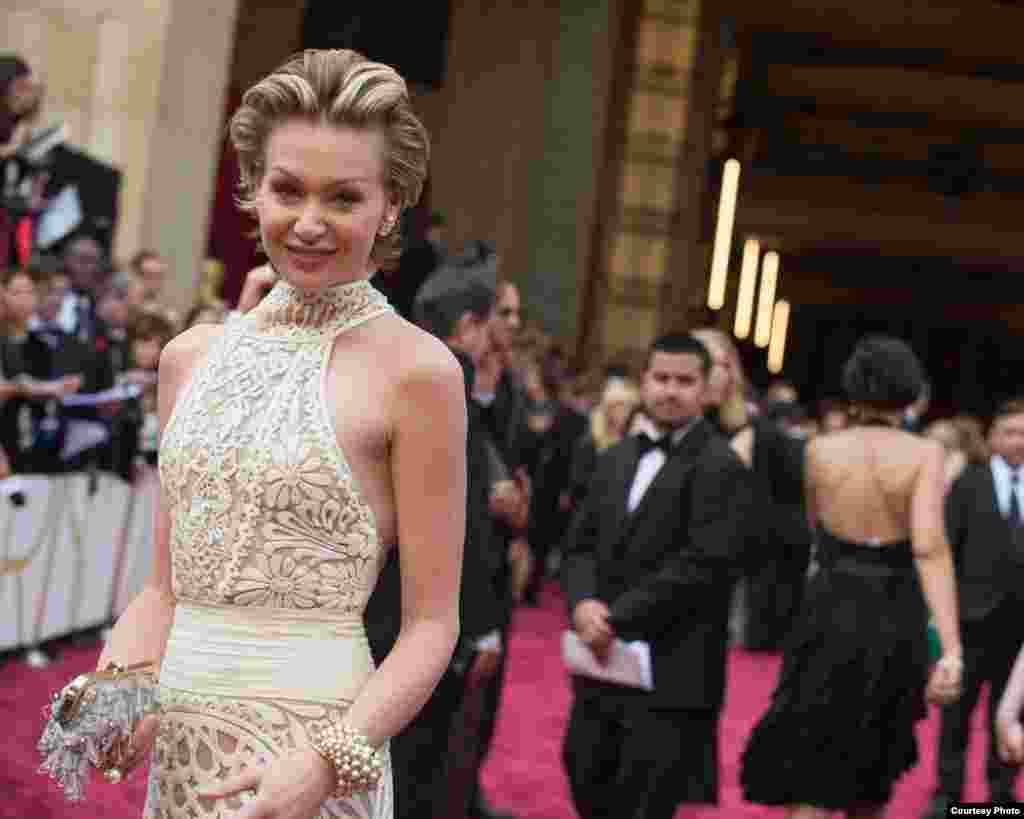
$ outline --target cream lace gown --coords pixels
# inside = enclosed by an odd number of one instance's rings
[[[332,426],[324,390],[327,363],[336,335],[391,310],[385,298],[364,280],[311,296],[280,282],[254,311],[229,323],[179,400],[165,431],[160,452],[160,475],[172,522],[170,547],[177,607],[160,676],[162,721],[154,752],[144,819],[229,819],[250,797],[200,802],[195,791],[204,784],[231,776],[260,759],[271,759],[306,744],[311,725],[340,718],[374,669],[363,625],[363,612],[384,558],[371,510],[361,497]],[[392,819],[392,787],[390,769],[375,792],[352,800],[325,802],[320,818]]]

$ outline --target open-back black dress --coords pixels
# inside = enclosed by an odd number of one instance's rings
[[[909,540],[873,546],[846,541],[819,527],[819,571],[810,582],[801,612],[789,637],[781,674],[770,707],[753,731],[742,759],[741,781],[747,801],[771,805],[804,804],[837,810],[859,803],[887,803],[895,780],[919,761],[913,725],[926,714],[924,694],[928,673],[927,616]]]

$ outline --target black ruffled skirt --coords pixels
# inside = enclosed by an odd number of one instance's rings
[[[924,695],[929,665],[926,612],[908,543],[869,548],[822,534],[822,568],[810,583],[802,612],[791,633],[778,683],[769,709],[755,727],[742,758],[741,782],[746,800],[769,805],[806,804],[836,811],[858,803],[887,803],[895,780],[919,762],[914,725],[927,714]]]

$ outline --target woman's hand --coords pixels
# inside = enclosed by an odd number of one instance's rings
[[[1018,716],[1008,715],[1001,712],[997,715],[996,722],[997,744],[1000,757],[1008,764],[1019,766],[1024,764],[1024,729]]]
[[[101,772],[112,782],[119,782],[148,757],[153,745],[159,726],[159,716],[155,714],[148,714],[140,720],[130,738],[119,747],[115,748],[112,754],[100,767]]]
[[[251,270],[246,276],[236,309],[242,313],[247,313],[257,306],[262,300],[273,288],[277,282],[278,278],[276,272],[267,264]]]
[[[944,655],[934,666],[929,680],[926,693],[928,701],[935,704],[944,705],[954,702],[958,699],[961,693],[963,666],[963,660],[957,655]]]
[[[313,819],[320,811],[322,805],[334,792],[337,782],[334,770],[330,763],[314,750],[307,748],[273,761],[269,764],[251,767],[235,777],[200,789],[199,796],[203,799],[227,798],[249,790],[257,790],[256,798],[244,806],[232,819]]]

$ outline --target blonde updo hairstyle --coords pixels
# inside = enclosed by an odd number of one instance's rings
[[[398,203],[400,213],[417,203],[427,174],[430,149],[429,134],[413,111],[404,79],[390,66],[370,61],[357,52],[350,50],[311,50],[293,56],[268,76],[247,90],[229,125],[230,138],[239,158],[240,176],[238,205],[246,212],[255,213],[257,194],[263,179],[268,139],[274,129],[290,119],[303,119],[331,126],[375,130],[383,136],[386,144],[384,161],[385,187]],[[393,267],[401,254],[401,230],[393,229],[385,236],[377,235],[370,256],[371,261],[383,269]]]

